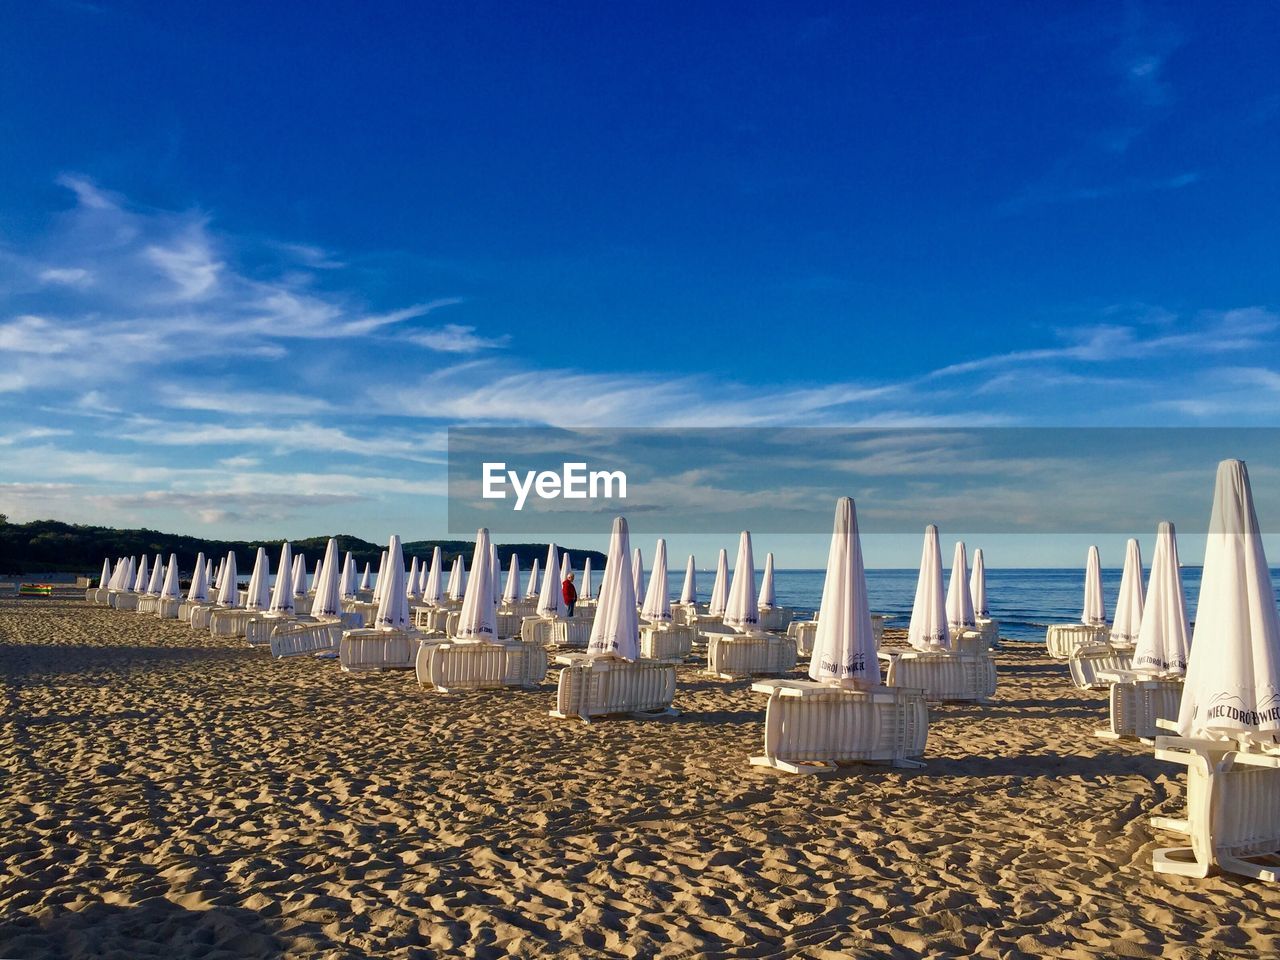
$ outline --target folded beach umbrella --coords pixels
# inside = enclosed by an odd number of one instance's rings
[[[502,599],[509,604],[518,603],[520,588],[519,561],[518,554],[513,550],[510,560],[509,568]]]
[[[340,594],[343,599],[351,599],[356,595],[357,585],[354,561],[351,552],[346,550],[340,576]]]
[[[1125,644],[1131,644],[1136,642],[1141,622],[1145,597],[1141,556],[1139,542],[1131,537],[1126,544],[1126,557],[1110,635],[1112,641]]]
[[[982,548],[975,548],[972,571],[970,577],[970,590],[975,616],[986,618],[990,616],[987,598],[985,580],[985,561]]]
[[[1136,672],[1180,675],[1186,672],[1190,633],[1181,578],[1175,530],[1172,523],[1162,521],[1158,527],[1148,586],[1132,666]]]
[[[728,593],[728,575],[727,552],[724,548],[721,548],[718,555],[717,568],[709,603],[709,614],[713,616],[722,616],[727,605]]]
[[[98,583],[98,588],[106,588],[110,581],[113,569],[112,564],[109,558],[104,558],[104,560]]]
[[[477,533],[471,566],[469,586],[465,595],[454,635],[455,640],[492,641],[497,637],[496,610],[493,601],[494,570],[493,565],[494,554],[488,528],[481,528]]]
[[[1099,553],[1095,544],[1088,549],[1084,588],[1084,605],[1082,615],[1082,623],[1089,625],[1106,625],[1105,605],[1103,597]]]
[[[489,578],[491,582],[491,590],[492,602],[495,608],[499,606],[502,600],[501,579],[501,569],[497,552],[496,543],[490,540],[490,559]]]
[[[230,550],[225,558],[217,600],[218,605],[227,608],[236,608],[239,604],[239,594],[235,550]]]
[[[680,603],[686,605],[695,604],[697,595],[695,561],[694,555],[690,554],[688,558],[683,586],[680,599]]]
[[[633,562],[630,549],[628,527],[625,518],[619,517],[614,520],[594,621],[586,652],[589,657],[615,657],[634,662],[639,657],[639,617],[634,589]]]
[[[537,614],[544,617],[553,618],[559,616],[562,608],[562,586],[558,576],[559,567],[557,561],[558,554],[554,543],[549,544],[542,584],[536,609]]]
[[[220,588],[222,583],[223,577],[225,570],[226,559],[225,557],[219,560],[216,574],[211,581],[211,585],[215,588]]]
[[[107,581],[103,586],[111,590],[119,590],[125,572],[127,568],[127,564],[125,558],[118,558],[113,566],[109,577]]]
[[[1253,500],[1247,467],[1242,460],[1225,460],[1218,467],[1214,500],[1206,541],[1199,599],[1178,723],[1180,734],[1194,737],[1245,734],[1267,743],[1280,735],[1280,619]]]
[[[758,607],[762,610],[774,609],[777,605],[774,570],[774,555],[770,551],[766,556],[766,560],[763,577],[758,600]]]
[[[654,558],[647,589],[640,615],[649,622],[668,622],[672,619],[670,601],[667,582],[667,553],[665,539],[658,539],[656,544]]]
[[[375,603],[380,602],[389,573],[388,562],[388,551],[383,550],[381,554],[379,569],[374,584],[372,599]]]
[[[644,596],[644,575],[642,554],[639,547],[636,547],[633,552],[632,563],[633,587],[638,600]]]
[[[145,580],[138,568],[136,558],[130,557],[128,561],[128,567],[123,582],[122,589],[127,591],[132,589],[135,592],[141,592],[145,587]],[[137,585],[140,579],[142,580],[142,585]]]
[[[287,541],[282,544],[275,581],[268,608],[270,613],[277,614],[293,615],[295,611],[294,593],[292,576],[295,569],[291,549],[291,544]]]
[[[158,596],[163,584],[165,573],[165,568],[162,556],[158,554],[155,557],[149,581],[147,587],[146,594],[153,596]]]
[[[338,548],[336,539],[329,538],[324,556],[316,575],[315,592],[310,611],[311,616],[318,618],[324,617],[328,618],[339,617],[341,613],[341,596],[338,565]]]
[[[449,574],[449,588],[443,592],[452,600],[456,600],[462,596],[463,585],[462,578],[462,557],[460,553],[458,556],[453,558],[453,567]]]
[[[537,598],[540,588],[539,567],[539,560],[535,558],[532,565],[527,585],[525,596],[527,598]]]
[[[593,575],[591,557],[587,556],[584,561],[582,582],[580,586],[578,594],[580,599],[591,599],[593,595]]]
[[[308,577],[306,559],[304,555],[300,553],[295,555],[293,562],[292,590],[295,597],[305,597],[308,592]]]
[[[385,555],[385,581],[373,625],[376,629],[389,630],[407,630],[409,625],[409,610],[406,593],[405,572],[401,542],[398,535],[392,535]]]
[[[406,582],[406,592],[407,598],[411,601],[415,601],[419,599],[421,595],[419,589],[419,567],[418,558],[412,558],[408,576]]]
[[[976,619],[970,591],[965,543],[958,541],[955,547],[946,603],[948,627],[952,636],[961,631],[975,629]]]
[[[370,563],[366,562],[360,582],[359,586],[359,590],[363,591],[370,590],[372,585],[371,576],[371,570]]]
[[[759,613],[751,538],[749,531],[742,531],[730,588],[723,617],[723,622],[741,632],[751,632],[758,629]]]
[[[433,555],[422,598],[423,602],[430,606],[438,606],[443,600],[442,556],[440,547],[436,546],[433,551]]]
[[[560,571],[560,579],[562,583],[572,571],[572,566],[568,552],[562,553]]]
[[[212,582],[213,572],[213,563],[212,556],[206,560],[206,583]]]
[[[312,592],[318,587],[319,581],[325,572],[324,567],[327,557],[327,544],[326,551],[317,563],[310,585]]]
[[[857,525],[855,504],[852,499],[845,497],[837,500],[833,531],[809,672],[811,680],[864,689],[878,687],[880,679],[875,636],[873,631],[866,586],[865,572]]]
[[[269,561],[264,547],[258,547],[255,562],[246,594],[246,609],[266,610],[270,605],[270,576]]]
[[[149,559],[147,555],[143,553],[137,566],[133,584],[133,592],[140,593],[145,593],[150,582]]]
[[[194,603],[206,603],[208,599],[208,569],[203,552],[198,554],[187,596],[188,601]]]
[[[146,589],[146,594],[150,596],[155,596],[159,595],[163,582],[165,574],[165,569],[161,559],[158,555],[152,568],[151,573]]]
[[[930,523],[925,529],[921,563],[908,633],[908,641],[912,647],[921,650],[951,649],[951,635],[948,622],[947,601],[944,594],[943,575],[938,528]],[[955,583],[955,572],[953,568],[952,583]]]
[[[165,578],[159,592],[159,596],[164,599],[171,599],[175,600],[180,598],[180,589],[179,585],[180,573],[176,553],[170,556],[166,571]]]

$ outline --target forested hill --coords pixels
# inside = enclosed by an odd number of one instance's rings
[[[177,553],[181,570],[188,571],[199,552],[216,559],[235,549],[238,571],[249,573],[259,545],[267,548],[274,566],[282,540],[251,542],[214,540],[142,529],[118,529],[41,520],[24,523],[5,522],[0,514],[0,575],[46,572],[74,572],[97,576],[104,558],[160,554],[167,560],[171,553]],[[435,546],[440,546],[446,571],[456,555],[463,555],[469,567],[474,542],[460,540],[421,540],[404,543],[405,559],[415,556],[427,562]],[[547,543],[498,544],[498,556],[505,570],[512,553],[518,553],[521,570],[527,572],[535,558],[545,563]],[[340,551],[350,551],[362,568],[367,561],[376,570],[385,545],[371,543],[350,535],[337,535]],[[328,535],[291,541],[295,551],[304,553],[311,571],[326,549]],[[573,566],[580,571],[584,559],[589,555],[597,572],[603,570],[605,557],[602,553],[561,546],[570,553]]]

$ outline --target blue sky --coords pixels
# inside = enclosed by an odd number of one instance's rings
[[[1280,392],[1280,295],[1277,290],[1280,193],[1280,38],[1266,4],[486,4],[158,4],[64,1],[5,5],[0,37],[0,509],[21,520],[39,516],[251,537],[349,532],[375,539],[444,533],[444,433],[450,425],[709,426],[1275,425]],[[1009,544],[1011,561],[1075,562],[1078,545]],[[784,562],[820,564],[825,548],[812,537],[781,538],[775,548]],[[883,563],[915,562],[916,541],[883,551]]]

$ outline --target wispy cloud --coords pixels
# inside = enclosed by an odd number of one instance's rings
[[[509,336],[487,337],[478,334],[475,327],[466,325],[448,324],[438,328],[416,332],[408,336],[409,340],[419,345],[438,352],[468,354],[505,346],[509,341]]]

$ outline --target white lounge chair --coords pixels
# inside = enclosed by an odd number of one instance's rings
[[[794,669],[797,662],[796,645],[788,638],[770,634],[729,634],[709,633],[707,637],[707,674],[723,679],[735,679],[757,675],[778,675]]]
[[[859,761],[882,761],[900,767],[921,767],[925,764],[914,759],[924,754],[928,728],[928,712],[923,691],[917,689],[881,687],[868,691],[847,690],[834,685],[804,680],[770,680],[753,683],[751,690],[769,695],[765,721],[764,755],[752,757],[750,763],[794,773],[816,773],[833,771],[838,764]]]
[[[642,626],[640,636],[640,656],[645,659],[669,663],[680,663],[692,653],[695,632],[693,627],[673,623],[663,625],[653,624]]]
[[[174,598],[167,598],[163,597],[158,599],[154,612],[154,616],[158,619],[179,619],[179,613],[184,601]]]
[[[527,643],[520,640],[500,640],[496,641],[428,641],[420,645],[415,660],[416,677],[420,686],[433,688],[442,693],[515,687],[534,688],[544,680],[547,670],[546,650],[538,643]]]
[[[988,648],[996,646],[999,641],[999,622],[993,619],[986,617],[978,616],[976,619],[976,631],[983,636]]]
[[[234,638],[245,636],[250,622],[263,616],[264,610],[249,610],[242,608],[216,608],[212,611],[209,621],[209,630],[212,636]]]
[[[125,610],[134,609],[136,606],[136,599],[138,595],[130,591],[119,591],[113,590],[108,592],[108,606],[114,609]]]
[[[352,613],[359,613],[363,618],[362,623],[369,623],[373,621],[377,613],[378,604],[356,599],[358,600],[345,600],[341,602],[341,608],[343,612]]]
[[[794,618],[794,610],[786,607],[774,607],[760,610],[758,626],[761,630],[777,632],[785,632]]]
[[[161,597],[153,595],[144,595],[139,597],[134,609],[137,614],[147,616],[155,616]]]
[[[989,654],[969,655],[942,651],[936,652],[909,650],[889,656],[886,686],[896,688],[922,689],[927,700],[932,702],[951,701],[986,703],[994,695],[997,683],[997,670],[994,658]]]
[[[1158,736],[1155,757],[1187,766],[1187,819],[1153,817],[1151,826],[1188,836],[1191,846],[1159,848],[1153,852],[1153,865],[1156,872],[1203,878],[1216,869],[1271,882],[1280,881],[1280,752],[1238,749],[1237,743]]]
[[[214,604],[200,604],[191,606],[187,613],[187,621],[193,630],[210,630],[213,613],[224,608]]]
[[[274,625],[270,638],[270,648],[273,657],[280,658],[315,655],[321,653],[332,653],[338,650],[344,628],[341,620],[321,620],[312,622],[291,621]]]
[[[572,619],[552,621],[550,631],[550,645],[563,648],[578,649],[585,649],[589,641],[594,621],[576,617]]]
[[[788,634],[794,640],[799,656],[810,656],[812,653],[818,625],[816,620],[793,622],[788,628]]]
[[[342,670],[349,672],[363,672],[396,669],[414,669],[419,644],[423,637],[418,631],[362,628],[344,631],[339,642],[339,662]]]
[[[1068,659],[1069,669],[1073,684],[1080,689],[1102,689],[1110,682],[1099,674],[1129,671],[1132,665],[1133,650],[1108,643],[1098,643],[1075,648]]]
[[[1074,648],[1107,642],[1111,629],[1105,625],[1060,624],[1049,626],[1046,633],[1046,646],[1048,654],[1051,658],[1067,660]]]
[[[674,665],[641,659],[634,662],[604,657],[593,658],[582,654],[567,654],[556,657],[557,663],[563,664],[558,683],[556,705],[549,715],[560,719],[576,717],[588,722],[594,717],[623,714],[638,718],[678,715],[678,711],[672,707],[676,682],[676,669]]]
[[[1145,677],[1135,674],[1104,675],[1110,682],[1110,723],[1108,728],[1095,731],[1097,736],[1107,739],[1135,738],[1151,741],[1160,733],[1159,721],[1174,721],[1178,714],[1184,685],[1181,678],[1162,679]]]

